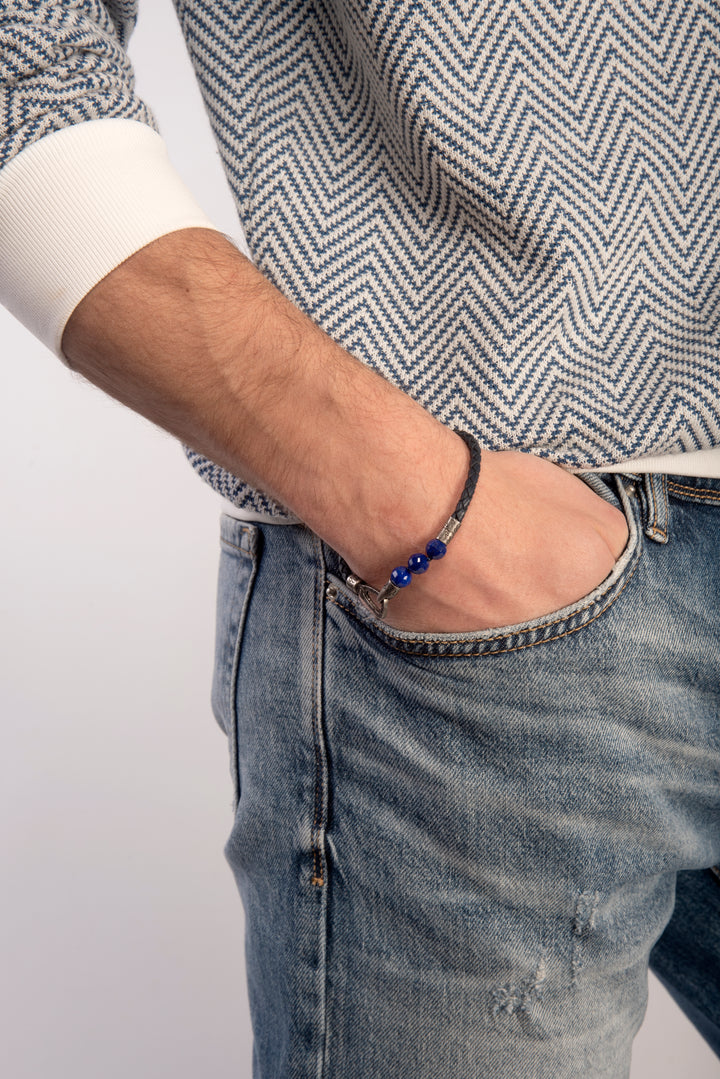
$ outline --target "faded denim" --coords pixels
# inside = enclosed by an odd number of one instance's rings
[[[631,537],[612,574],[589,597],[528,624],[475,633],[427,635],[389,629],[366,612],[342,584],[337,555],[301,526],[259,526],[223,517],[213,709],[229,740],[236,813],[226,852],[245,904],[255,1079],[623,1079],[629,1075],[631,1044],[645,1013],[649,960],[715,1049],[720,1051],[720,883],[708,868],[720,862],[720,481],[657,477],[589,478],[597,493],[623,506]]]

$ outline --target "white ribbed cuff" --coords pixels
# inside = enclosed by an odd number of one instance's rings
[[[140,248],[167,233],[190,227],[215,228],[171,165],[162,138],[147,125],[126,119],[103,119],[84,122],[47,135],[14,157],[0,172],[0,301],[35,335],[60,356],[63,330],[76,305],[98,282]]]

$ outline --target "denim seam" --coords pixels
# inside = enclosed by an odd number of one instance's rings
[[[250,574],[243,599],[238,625],[234,648],[229,696],[231,704],[230,729],[232,733],[230,745],[231,759],[233,772],[232,777],[234,788],[234,801],[233,812],[237,810],[241,795],[241,786],[239,766],[238,737],[238,717],[237,694],[240,659],[248,607],[258,569],[257,546],[257,532],[249,527],[243,527],[241,531],[243,535],[251,536],[249,551],[224,539],[220,541],[237,551],[251,562]]]
[[[240,553],[252,561],[253,553],[221,537],[221,544]],[[242,530],[244,534],[249,534],[249,529],[245,528]]]
[[[661,490],[664,504],[663,507],[665,518],[664,533],[666,540],[668,536],[670,525],[670,511],[668,489],[668,478],[666,474],[662,474],[660,480]]]
[[[668,485],[669,489],[690,497],[697,496],[720,502],[720,491],[709,488],[696,488],[689,485],[680,484],[668,479]]]
[[[405,649],[394,643],[388,645],[396,651],[409,655],[431,659],[452,659],[475,658],[483,656],[493,656],[526,649],[558,640],[577,632],[589,625],[613,606],[630,582],[638,566],[637,561],[622,586],[606,605],[593,616],[580,624],[552,637],[497,650],[484,649],[472,652],[426,653]],[[432,644],[449,645],[466,643],[460,639],[438,641],[437,637],[426,642],[423,638],[406,639],[381,631],[377,634],[381,639],[386,638],[390,641],[396,641],[411,644]],[[505,633],[488,639],[483,643],[490,643],[512,635],[528,634],[566,620],[561,618],[532,629],[519,630],[512,634]],[[359,618],[351,606],[341,600],[339,595],[331,601],[346,611],[364,628],[368,628],[367,624]],[[581,614],[592,607],[607,594],[609,588],[595,601],[574,613]]]
[[[313,675],[312,698],[312,723],[315,772],[313,819],[311,842],[313,861],[313,875],[310,883],[316,887],[323,887],[325,883],[325,865],[319,837],[323,822],[324,806],[322,775],[323,766],[320,739],[320,731],[318,689],[321,677],[319,669],[319,651],[318,647],[322,601],[322,589],[316,585],[314,599],[313,624],[313,650],[312,669]],[[324,576],[320,571],[320,577]]]
[[[313,860],[312,894],[317,898],[318,921],[317,926],[318,935],[317,939],[318,955],[316,972],[318,993],[316,1015],[313,1027],[317,1037],[313,1073],[316,1079],[320,1079],[327,1074],[329,1041],[327,996],[328,988],[327,954],[328,942],[328,865],[324,850],[324,843],[329,801],[328,755],[323,720],[323,685],[325,593],[326,568],[322,543],[316,535],[312,539],[315,557],[313,612],[312,715],[313,740],[315,765],[314,817],[311,841]]]

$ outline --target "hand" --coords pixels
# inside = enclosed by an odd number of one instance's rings
[[[463,632],[521,623],[569,605],[588,594],[608,576],[628,541],[626,518],[618,509],[598,496],[581,479],[534,455],[515,452],[484,452],[480,480],[464,521],[449,546],[447,555],[389,603],[386,622],[395,628],[426,632]]]

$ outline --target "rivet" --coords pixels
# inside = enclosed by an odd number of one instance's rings
[[[334,600],[337,598],[338,592],[337,588],[333,585],[329,585],[326,590],[326,598],[329,600]]]
[[[637,486],[633,481],[626,486],[625,490],[628,497],[632,498],[636,498],[638,493]]]

